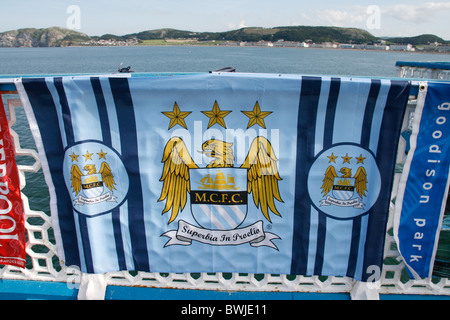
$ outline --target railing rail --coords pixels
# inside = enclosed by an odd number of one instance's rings
[[[424,79],[450,80],[450,62],[412,62],[398,61],[396,63],[398,76],[402,78]]]

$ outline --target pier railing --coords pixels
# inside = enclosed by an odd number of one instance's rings
[[[16,288],[11,290],[27,290],[23,281],[31,282],[38,281],[40,289],[30,295],[42,293],[42,283],[58,284],[61,295],[77,298],[83,288],[83,280],[87,277],[75,266],[60,266],[49,212],[32,210],[33,204],[29,203],[26,191],[27,179],[33,175],[42,175],[38,155],[34,149],[24,149],[21,145],[21,137],[16,132],[16,113],[24,112],[16,91],[8,91],[3,97],[9,118],[9,123],[17,157],[28,159],[26,164],[19,164],[18,169],[20,173],[22,194],[27,232],[27,266],[23,269],[11,266],[0,266],[0,278],[3,282],[11,280]],[[222,273],[159,273],[137,272],[112,272],[96,276],[96,281],[100,280],[104,287],[118,287],[139,288],[142,295],[142,288],[196,289],[188,294],[193,296],[200,293],[206,293],[229,292],[250,292],[256,295],[260,293],[306,293],[310,294],[323,293],[343,293],[355,298],[359,283],[351,278],[341,277],[329,277],[262,274]],[[384,294],[441,295],[450,295],[450,278],[438,278],[418,280],[410,280],[393,236],[393,221],[394,205],[391,201],[385,245],[383,270],[378,280],[368,284],[371,291],[377,297]],[[411,92],[403,127],[403,131],[410,129],[413,112],[417,102],[417,95]],[[397,161],[395,184],[399,180],[405,158],[406,140],[401,138]],[[396,196],[396,186],[393,187],[392,201]],[[53,290],[51,297],[59,294]],[[166,298],[171,299],[168,289]],[[140,295],[133,298],[139,299]]]
[[[397,61],[396,64],[398,76],[402,78],[419,79],[431,79],[446,80],[450,80],[450,62],[417,62]]]

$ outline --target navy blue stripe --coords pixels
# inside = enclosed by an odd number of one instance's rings
[[[354,278],[356,270],[356,267],[358,259],[359,247],[361,231],[361,227],[362,217],[360,216],[353,219],[352,232],[351,244],[347,271],[346,276]]]
[[[330,83],[330,88],[328,97],[324,128],[323,139],[323,144],[322,149],[327,149],[332,146],[336,109],[338,99],[340,90],[341,78],[331,78]],[[325,214],[319,211],[318,212],[318,217],[319,221],[318,223],[316,253],[314,267],[314,274],[318,275],[322,274],[322,271],[324,259],[325,244],[326,234],[326,221],[327,219]]]
[[[379,197],[369,213],[369,218],[365,246],[365,253],[362,276],[362,280],[366,281],[371,274],[366,272],[368,267],[372,265],[382,267],[385,235],[391,195],[393,178],[399,137],[410,89],[410,82],[402,81],[392,81],[387,100],[383,116],[376,156],[377,165],[381,174],[381,189]]]
[[[315,132],[317,112],[321,86],[322,81],[320,77],[302,77],[301,90],[299,105],[297,129],[296,171],[295,192],[294,226],[292,253],[291,274],[306,274],[307,268],[310,222],[310,218],[311,205],[307,187],[307,183],[308,173],[314,159]]]
[[[121,225],[120,216],[120,207],[119,207],[112,209],[112,221],[114,233],[115,242],[119,268],[119,270],[127,270],[126,260],[125,255],[125,251],[123,241]]]
[[[62,110],[62,115],[67,143],[67,147],[71,147],[75,143],[73,130],[72,123],[71,114],[67,98],[62,81],[62,77],[55,77],[54,80],[54,84],[59,96],[60,103]]]
[[[63,121],[67,144],[66,149],[74,145],[75,141],[72,122],[71,112],[69,106],[67,96],[64,87],[62,77],[54,77],[54,84],[57,91],[61,108],[62,115]],[[86,266],[86,272],[90,273],[94,272],[93,262],[91,249],[89,233],[87,227],[86,217],[84,215],[80,215],[78,220],[80,228],[80,232]]]
[[[91,82],[98,109],[100,122],[101,122],[101,126],[103,141],[103,143],[109,147],[112,147],[112,143],[111,136],[109,120],[107,110],[106,104],[103,92],[100,81],[98,77],[91,78]]]
[[[327,149],[331,147],[333,135],[336,110],[336,108],[340,89],[341,79],[339,78],[331,78],[330,86],[330,90],[328,99],[327,106],[325,121],[324,134],[323,149]]]
[[[362,147],[367,148],[369,147],[371,133],[372,121],[373,116],[377,100],[381,85],[381,80],[372,80],[372,82],[369,93],[368,99],[366,105],[363,122],[362,130],[361,143]]]
[[[86,271],[82,270],[84,272],[90,273],[94,273],[95,272],[94,268],[93,263],[92,253],[90,243],[89,232],[87,224],[87,219],[89,219],[90,218],[83,214],[78,214],[78,218],[79,230],[81,237],[86,267]]]
[[[320,212],[319,211],[318,222],[318,226],[317,241],[315,261],[314,268],[314,274],[317,275],[321,275],[322,273],[323,264],[324,260],[325,242],[326,234],[326,225],[327,219],[326,215]]]
[[[146,237],[144,221],[143,198],[140,175],[138,156],[137,134],[134,109],[127,78],[109,78],[116,109],[119,127],[122,150],[121,151],[122,159],[129,177],[129,190],[127,198],[128,202],[129,222],[131,241],[135,266],[135,270],[146,271],[150,271],[146,241]]]
[[[72,201],[65,185],[62,168],[62,164],[64,159],[64,148],[61,136],[61,131],[55,105],[44,79],[30,79],[24,78],[22,82],[25,89],[34,112],[35,117],[40,131],[46,156],[55,190],[57,201],[58,218],[60,223],[60,227],[63,247],[65,255],[66,265],[75,265],[80,266],[80,259],[73,212],[72,209]]]
[[[381,86],[381,81],[376,79],[371,80],[371,85],[364,112],[364,116],[362,126],[360,143],[362,147],[367,149],[369,147],[371,132],[373,117],[375,108],[380,90]],[[359,247],[361,235],[361,227],[362,217],[360,216],[353,219],[351,243],[347,272],[347,276],[352,278],[355,276],[357,261],[358,261]]]
[[[92,77],[90,81],[92,86],[98,109],[100,124],[101,122],[101,127],[103,142],[107,147],[113,148],[112,145],[111,133],[109,120],[106,103],[100,81],[99,77]],[[117,254],[119,267],[120,270],[126,270],[126,265],[125,252],[122,237],[122,233],[120,219],[120,208],[118,207],[112,210],[112,221]]]

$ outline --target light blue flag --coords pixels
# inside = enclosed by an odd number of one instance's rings
[[[295,75],[227,74],[208,74],[150,77],[65,77],[25,79],[18,86],[38,146],[51,196],[52,212],[61,257],[67,265],[78,265],[86,272],[102,272],[118,270],[135,270],[161,272],[234,272],[348,276],[366,281],[373,274],[374,266],[381,270],[385,231],[399,133],[409,92],[409,83],[404,81],[299,76]]]

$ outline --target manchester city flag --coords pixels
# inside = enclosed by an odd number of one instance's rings
[[[83,272],[96,273],[120,270],[134,270],[158,272],[233,272],[347,276],[365,281],[382,266],[384,239],[398,139],[409,92],[409,82],[388,80],[227,73],[185,75],[125,77],[67,77],[23,78],[17,84],[40,155],[51,198],[51,211],[61,259],[67,265],[80,266]]]

